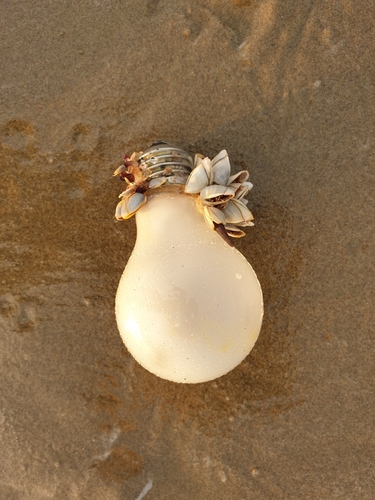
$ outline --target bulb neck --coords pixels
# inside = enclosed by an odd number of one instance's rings
[[[138,161],[148,169],[151,173],[147,179],[149,181],[161,177],[166,178],[166,184],[180,184],[185,185],[187,179],[193,167],[193,158],[185,151],[168,143],[160,141],[152,145],[139,157]]]
[[[149,192],[147,201],[135,214],[137,229],[137,248],[148,248],[150,244],[153,249],[154,259],[158,260],[159,256],[168,255],[171,250],[171,244],[174,249],[180,248],[184,255],[191,246],[198,245],[198,241],[206,241],[211,249],[213,244],[228,246],[217,233],[209,228],[205,221],[200,204],[197,198],[185,193],[182,186],[175,185],[163,186]]]

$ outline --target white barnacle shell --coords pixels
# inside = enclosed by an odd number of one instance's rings
[[[203,211],[204,209],[204,215],[205,219],[209,226],[213,229],[214,227],[213,221],[217,224],[224,224],[225,220],[224,215],[222,211],[212,206],[204,206]]]
[[[242,201],[243,203],[243,199],[253,187],[253,184],[249,182],[244,182],[236,189],[235,198]],[[233,186],[234,186],[234,184],[230,185]]]
[[[185,188],[185,192],[189,194],[197,194],[201,192],[203,188],[211,184],[213,180],[213,174],[212,169],[211,162],[209,158],[204,158],[192,171],[189,176],[186,182]]]
[[[235,189],[231,187],[213,184],[204,188],[201,192],[200,196],[203,200],[204,204],[214,205],[218,205],[226,202],[235,196]]]
[[[130,196],[132,194],[136,192],[137,187],[134,185],[132,185],[129,187],[119,195],[119,198],[126,198]]]
[[[197,153],[195,154],[194,163],[194,168],[198,166],[202,161],[204,158],[205,157],[201,154]]]
[[[229,236],[237,238],[245,236],[245,232],[235,226],[230,224],[226,224],[225,227],[225,229],[226,231]]]
[[[116,176],[123,172],[125,172],[127,168],[125,165],[121,165],[114,171],[113,176]]]
[[[230,164],[228,154],[226,150],[222,150],[212,161],[213,181],[214,182],[221,185],[227,185],[229,180],[231,167]]]
[[[115,215],[118,220],[124,220],[130,218],[147,200],[144,194],[136,192],[125,198],[117,205],[116,209],[116,213]]]
[[[241,183],[232,183],[228,185],[231,187],[237,192],[238,190],[242,185]]]
[[[236,223],[236,226],[243,227],[254,226],[254,223],[250,220],[246,220],[248,221],[244,221],[242,222]]]
[[[249,177],[249,172],[245,170],[243,170],[229,177],[228,184],[237,183],[244,183]]]
[[[165,183],[166,182],[166,178],[160,177],[159,178],[155,178],[151,180],[150,181],[148,184],[149,189],[154,189],[159,187]]]
[[[253,216],[250,210],[239,200],[234,198],[229,201],[227,205],[223,210],[224,215],[226,223],[233,224],[237,224],[253,220]]]

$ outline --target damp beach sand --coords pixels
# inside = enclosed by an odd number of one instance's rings
[[[375,70],[373,50],[375,39],[373,4],[363,1],[214,0],[191,2],[92,0],[22,0],[2,3],[0,61],[0,247],[0,498],[6,500],[170,500],[308,500],[373,500],[375,487],[374,266],[374,144]],[[265,314],[260,337],[250,355],[232,372],[212,382],[185,386],[159,379],[139,366],[126,350],[117,331],[114,310],[116,288],[135,241],[135,221],[115,222],[114,213],[121,187],[112,174],[125,153],[142,150],[160,138],[187,150],[213,157],[224,148],[228,151],[234,173],[247,168],[254,187],[248,199],[256,223],[236,245],[254,267],[264,290]]]

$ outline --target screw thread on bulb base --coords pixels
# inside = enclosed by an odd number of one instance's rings
[[[139,158],[138,161],[142,164],[146,166],[151,173],[147,180],[149,181],[161,177],[166,177],[166,184],[180,184],[184,185],[193,167],[193,158],[185,151],[166,142],[161,141],[151,145]]]

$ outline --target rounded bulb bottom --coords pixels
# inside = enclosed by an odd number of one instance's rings
[[[253,269],[241,253],[227,244],[218,234],[206,225],[196,199],[175,190],[161,190],[148,198],[148,202],[136,214],[138,234],[136,244],[119,284],[116,300],[116,315],[120,333],[128,350],[142,366],[159,377],[175,382],[196,383],[209,381],[225,374],[237,366],[249,353],[257,340],[262,323],[263,305],[261,288]]]

